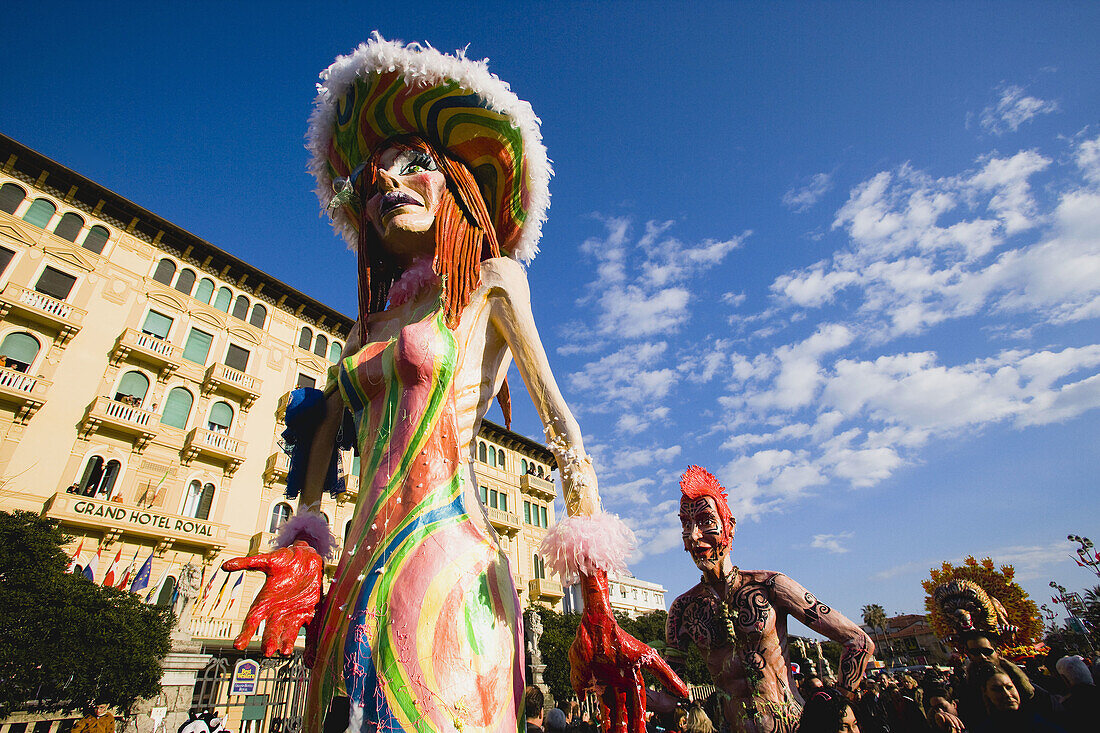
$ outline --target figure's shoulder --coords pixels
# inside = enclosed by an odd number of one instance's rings
[[[481,277],[482,285],[490,288],[497,287],[510,291],[516,288],[528,289],[527,275],[524,266],[514,259],[507,257],[496,257],[481,261]]]
[[[767,570],[740,570],[741,573],[743,585],[748,585],[763,586],[768,589],[773,589],[791,580],[786,576],[779,572]]]
[[[680,595],[673,601],[672,605],[683,605],[691,602],[701,597],[706,597],[710,595],[704,583],[700,582]]]

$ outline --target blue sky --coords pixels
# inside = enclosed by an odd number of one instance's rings
[[[928,568],[973,553],[1013,564],[1036,601],[1049,601],[1048,579],[1079,589],[1096,580],[1069,560],[1068,532],[1098,536],[1097,448],[1100,431],[1100,139],[1100,6],[1082,3],[825,3],[384,4],[335,2],[321,5],[196,3],[164,7],[54,3],[9,9],[0,88],[2,131],[343,311],[354,312],[354,262],[319,213],[305,165],[304,134],[318,72],[377,29],[388,38],[428,41],[444,51],[466,46],[535,107],[556,172],[541,253],[530,268],[535,314],[558,378],[594,453],[605,503],[634,527],[642,544],[633,570],[678,595],[698,574],[679,545],[677,476],[693,462],[722,478],[739,521],[733,557],[743,567],[783,570],[849,616],[875,601],[891,612],[920,612]],[[516,428],[535,437],[542,431],[513,371]]]

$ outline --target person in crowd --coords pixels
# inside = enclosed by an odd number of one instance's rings
[[[958,714],[957,706],[952,696],[951,691],[944,687],[932,687],[927,690],[925,713],[930,727],[935,731],[948,731],[952,733],[959,733],[967,730]]]
[[[824,687],[816,690],[807,699],[796,733],[860,733],[860,728],[854,710],[847,697],[837,689]]]
[[[103,700],[97,700],[87,708],[85,716],[78,721],[72,728],[72,733],[115,733],[115,719],[109,708],[109,704]]]
[[[980,662],[970,668],[971,677],[981,690],[983,703],[986,713],[985,718],[975,724],[967,720],[967,727],[975,733],[1067,733],[1066,729],[1053,722],[1050,715],[1035,703],[1035,697],[1025,698],[1017,688],[1011,676],[999,666],[989,662]]]
[[[865,680],[861,688],[861,697],[854,707],[862,733],[889,733],[888,719],[881,693],[881,688],[878,680]],[[809,695],[804,692],[804,696],[808,699]]]
[[[888,728],[893,733],[922,733],[928,728],[923,712],[914,695],[913,690],[903,677],[896,679],[891,678],[886,681],[885,690],[883,694],[883,701],[886,711]]]
[[[682,733],[715,733],[715,728],[712,722],[703,709],[697,705],[692,705],[686,710],[681,727]]]
[[[527,733],[543,733],[543,729],[544,707],[545,697],[541,689],[535,686],[527,686],[524,691],[523,699]]]
[[[546,733],[566,733],[568,729],[568,722],[565,713],[558,708],[552,708],[544,712],[542,725],[543,729]]]
[[[804,699],[809,697],[812,692],[825,686],[823,680],[815,673],[811,671],[802,676],[799,686],[799,690]]]
[[[994,643],[998,640],[994,635],[980,631],[972,631],[962,636],[962,640],[967,661],[965,667],[963,683],[956,688],[958,709],[963,720],[970,729],[987,716],[980,683],[975,680],[973,672],[975,667],[988,663],[1001,670],[1013,680],[1014,686],[1024,700],[1030,700],[1037,695],[1036,689],[1022,669],[1009,660],[1003,658],[997,650]],[[1049,697],[1045,704],[1049,710]]]
[[[1100,693],[1094,683],[1090,669],[1081,657],[1076,655],[1068,655],[1059,659],[1056,664],[1057,672],[1065,682],[1068,692],[1059,702],[1057,707],[1059,720],[1069,731],[1084,731],[1100,727]]]
[[[702,573],[702,581],[672,602],[666,626],[666,647],[685,652],[693,645],[699,649],[718,688],[725,694],[722,707],[724,720],[735,733],[788,730],[798,719],[802,702],[790,686],[790,661],[787,655],[787,624],[790,616],[844,647],[839,666],[840,688],[854,701],[875,646],[868,635],[858,626],[788,576],[774,571],[741,571],[729,556],[736,522],[729,509],[725,490],[714,476],[699,466],[690,466],[681,478],[680,516],[684,548]]]

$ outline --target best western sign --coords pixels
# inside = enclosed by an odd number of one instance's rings
[[[81,499],[73,504],[72,511],[77,514],[104,518],[142,527],[165,529],[202,537],[212,537],[212,526],[206,522],[175,516],[159,514],[141,509],[135,509],[113,504]]]

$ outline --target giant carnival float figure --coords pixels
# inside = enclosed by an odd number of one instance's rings
[[[543,551],[559,573],[579,576],[585,591],[585,615],[571,653],[574,688],[603,694],[605,731],[644,733],[645,696],[640,670],[651,669],[680,697],[688,691],[655,652],[621,631],[609,611],[606,570],[621,569],[633,535],[617,518],[602,511],[594,471],[574,419],[560,393],[535,327],[523,265],[534,257],[548,202],[550,169],[536,116],[485,64],[416,44],[389,43],[377,35],[322,73],[308,138],[319,198],[358,257],[359,318],[323,393],[292,400],[291,409],[317,418],[298,431],[287,494],[301,487],[298,511],[281,529],[273,552],[226,562],[226,569],[257,569],[269,574],[235,643],[242,649],[265,620],[264,654],[289,653],[301,625],[308,624],[307,659],[312,668],[303,726],[308,733],[343,727],[343,721],[325,720],[334,696],[348,697],[347,731],[444,731],[516,733],[524,686],[522,616],[507,557],[479,499],[471,465],[477,427],[497,394],[508,417],[506,373],[513,358],[537,409],[559,468],[567,513]],[[336,482],[334,445],[354,442],[361,459],[360,492],[333,582],[320,601],[322,557],[336,545],[317,506],[324,489]]]
[[[810,591],[780,572],[740,569],[731,561],[730,552],[736,521],[728,507],[725,490],[708,471],[693,465],[682,475],[680,512],[684,547],[702,573],[701,582],[674,600],[669,612],[666,631],[667,648],[686,652],[691,644],[698,647],[720,693],[722,713],[730,730],[739,733],[785,732],[797,730],[803,702],[792,684],[787,643],[787,618],[792,616],[815,631],[843,645],[836,687],[853,701],[875,647],[867,634],[857,625],[816,598]]]

